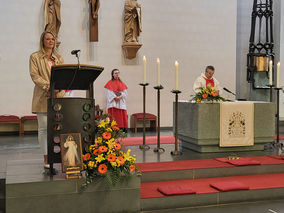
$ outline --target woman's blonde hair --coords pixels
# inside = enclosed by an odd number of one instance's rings
[[[52,52],[56,54],[57,54],[56,43],[56,38],[54,34],[52,32],[48,31],[45,31],[41,34],[40,39],[40,51],[45,54],[46,53],[44,47],[44,39],[45,35],[49,33],[50,34],[52,35],[55,41],[55,42]]]

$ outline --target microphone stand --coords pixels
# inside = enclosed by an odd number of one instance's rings
[[[76,55],[78,63],[78,71],[80,68],[80,64],[78,52],[77,51]]]
[[[237,95],[226,88],[223,88],[225,91],[235,96]]]
[[[77,69],[76,69],[72,79],[70,83],[67,88],[69,91],[69,89],[72,85],[76,76],[77,73],[80,68],[80,64],[78,52],[76,52],[75,55],[77,58],[78,64],[77,65]]]

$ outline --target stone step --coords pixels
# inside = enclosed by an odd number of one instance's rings
[[[180,208],[216,205],[237,203],[244,202],[252,202],[266,200],[275,200],[284,198],[284,181],[280,181],[284,179],[284,173],[280,173],[276,174],[268,174],[244,176],[235,176],[219,178],[212,178],[189,180],[167,181],[141,183],[141,211],[152,211],[156,210]],[[232,191],[222,192],[209,186],[213,181],[238,181],[249,187],[249,190]],[[187,184],[197,193],[195,194],[168,196],[164,195],[157,190],[158,187],[163,186],[179,186],[181,185]]]
[[[255,157],[242,157],[241,159],[253,160],[262,164],[258,165],[236,166],[226,162],[221,162],[226,160],[225,158],[215,159],[188,160],[184,161],[155,162],[153,163],[139,163],[138,166],[142,174],[141,182],[166,181],[172,180],[193,179],[205,178],[216,177],[239,176],[244,175],[251,175],[284,172],[284,160],[283,160],[277,156],[257,156]]]
[[[89,185],[85,191],[81,192],[80,189],[83,183],[84,179],[65,179],[65,175],[60,170],[61,165],[56,163],[53,167],[57,169],[58,173],[52,177],[50,177],[43,173],[43,162],[39,159],[34,159],[30,160],[8,160],[7,163],[6,188],[6,212],[38,212],[43,213],[58,212],[63,213],[78,212],[98,212],[102,213],[117,212],[140,212],[140,176],[133,175],[127,182],[125,177],[122,177],[115,187],[111,187],[107,184],[106,179],[98,177],[94,182]]]

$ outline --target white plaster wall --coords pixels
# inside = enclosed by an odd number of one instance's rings
[[[226,87],[235,92],[236,86],[236,44],[237,0],[184,0],[138,0],[142,5],[142,32],[140,40],[143,45],[139,51],[136,59],[128,60],[124,58],[121,46],[123,39],[123,14],[124,0],[102,0],[99,15],[99,43],[89,43],[88,18],[88,7],[87,0],[61,0],[62,23],[59,36],[61,43],[59,51],[65,59],[65,63],[76,63],[76,58],[69,53],[73,49],[82,49],[80,59],[81,63],[102,66],[106,69],[95,82],[95,101],[104,108],[106,100],[103,86],[110,78],[110,70],[118,67],[121,71],[121,77],[129,87],[128,108],[128,114],[142,111],[142,88],[138,85],[142,80],[142,56],[147,55],[147,81],[151,84],[147,88],[147,111],[156,114],[156,92],[153,88],[156,84],[156,58],[159,57],[161,61],[161,84],[166,88],[161,91],[161,126],[172,126],[172,103],[175,96],[170,92],[174,87],[174,61],[178,60],[180,65],[179,70],[179,89],[183,91],[179,98],[189,100],[192,90],[192,86],[195,79],[204,69],[209,64],[214,65],[216,69],[216,78]],[[14,114],[19,115],[30,114],[33,84],[30,78],[28,65],[29,55],[38,49],[38,41],[43,28],[43,0],[10,0],[1,4],[0,13],[0,24],[2,31],[0,35],[0,70],[1,74],[0,83],[0,114]]]
[[[249,84],[247,81],[247,56],[249,49],[249,39],[251,27],[251,15],[252,11],[253,1],[243,0],[238,0],[237,3],[238,7],[237,14],[237,44],[236,67],[236,84],[237,96],[238,98],[247,99],[249,98]]]

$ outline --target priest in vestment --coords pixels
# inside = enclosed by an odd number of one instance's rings
[[[212,66],[207,66],[205,70],[205,73],[202,73],[195,81],[193,87],[194,92],[197,93],[201,92],[201,89],[199,88],[214,88],[217,95],[221,95],[220,94],[221,89],[219,81],[217,79],[213,77],[215,70],[216,69]]]
[[[126,130],[128,127],[128,121],[126,108],[127,90],[128,89],[126,85],[120,80],[119,75],[119,71],[118,69],[114,69],[111,73],[111,77],[112,79],[108,81],[104,88],[106,89],[107,99],[107,112],[112,115],[113,119],[115,119],[118,125],[118,127]]]

